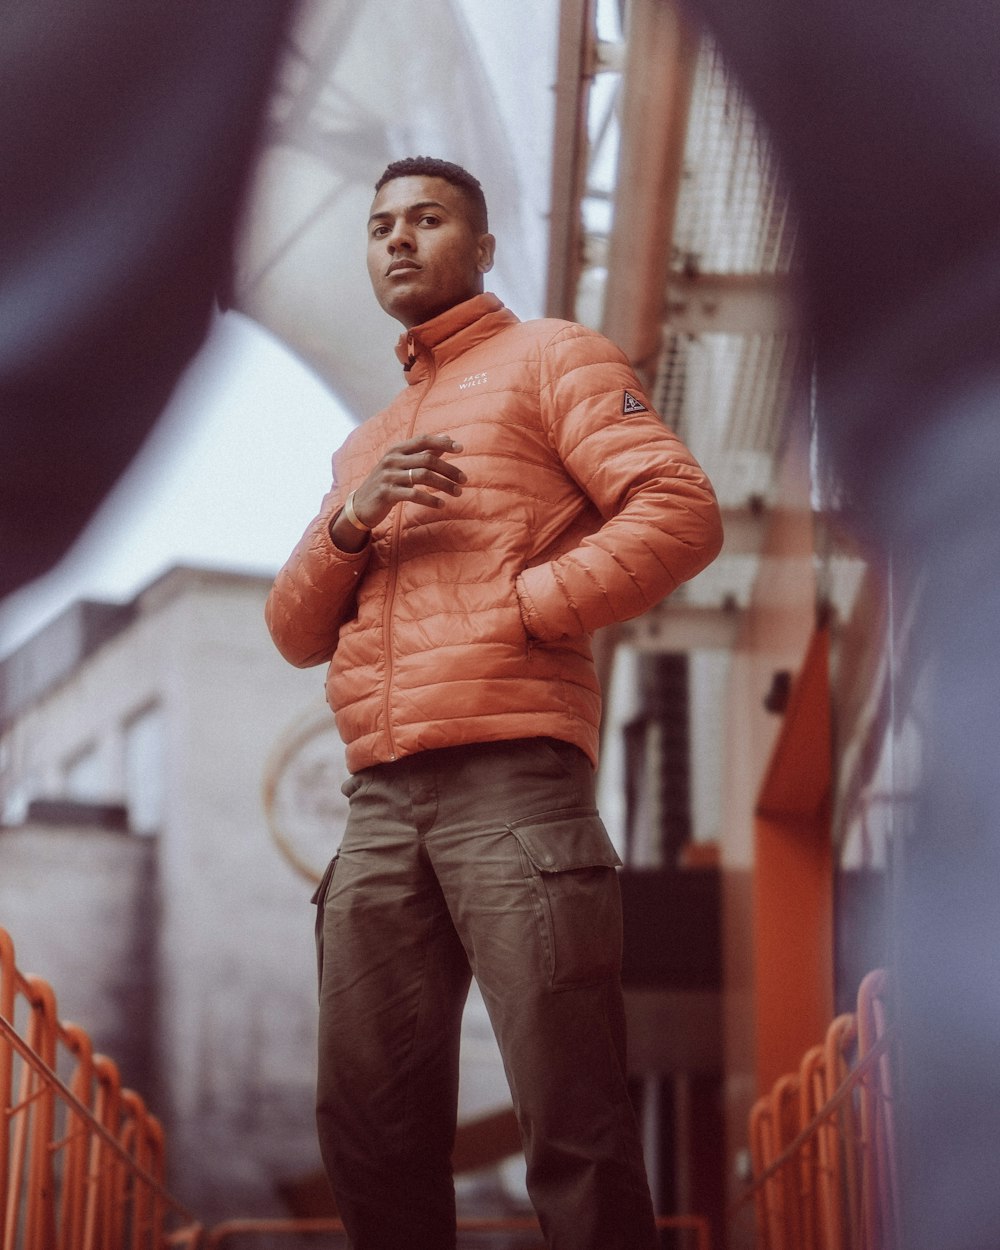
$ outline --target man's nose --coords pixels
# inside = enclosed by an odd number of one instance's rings
[[[398,222],[394,226],[387,240],[389,251],[394,252],[400,250],[412,250],[414,243],[412,230],[407,222]]]

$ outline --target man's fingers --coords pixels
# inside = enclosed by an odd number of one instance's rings
[[[414,467],[415,474],[423,474],[423,481],[431,485],[433,476],[443,477],[455,483],[463,483],[467,480],[466,475],[458,466],[448,461],[443,460],[437,457],[428,457],[423,465],[418,462]]]
[[[409,502],[417,505],[439,509],[445,506],[444,501],[438,494],[430,493],[427,489],[415,488]]]
[[[355,512],[364,523],[373,526],[380,523],[399,502],[407,501],[439,509],[444,503],[441,495],[459,496],[467,478],[462,469],[444,457],[463,451],[462,445],[447,434],[418,435],[389,449],[376,467],[355,494]]]
[[[461,485],[467,481],[465,473],[446,462],[436,460],[426,466],[411,466],[407,471],[407,483],[411,489],[420,486],[433,490],[444,491],[455,496],[461,495]]]
[[[464,471],[456,464],[442,457],[446,454],[453,454],[462,450],[462,445],[448,435],[431,435],[414,438],[391,449],[383,459],[382,464],[403,485],[412,486],[414,482],[409,473],[420,474],[420,480],[426,485],[442,489],[451,489],[438,479],[443,478],[452,483],[463,483],[467,480]]]
[[[448,435],[444,434],[437,434],[433,435],[418,435],[391,450],[407,454],[413,454],[428,450],[433,453],[456,453],[462,451],[462,445]]]

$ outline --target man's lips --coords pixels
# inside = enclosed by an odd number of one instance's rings
[[[421,267],[415,261],[404,259],[400,259],[391,263],[386,272],[386,277],[394,273],[407,270],[416,270]]]

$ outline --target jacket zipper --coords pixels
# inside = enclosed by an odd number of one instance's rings
[[[398,576],[399,539],[402,525],[402,506],[397,505],[393,522],[389,555],[389,576],[385,604],[383,610],[383,633],[386,663],[383,702],[383,713],[391,761],[395,761],[398,755],[392,727],[391,694],[394,668],[391,626],[393,606]],[[414,407],[408,426],[406,438],[412,438],[421,406],[433,383],[436,373],[436,366],[433,353],[429,353],[431,357],[429,374],[424,391]],[[414,341],[410,336],[407,341],[407,349],[410,361],[406,368],[410,367],[416,358]]]

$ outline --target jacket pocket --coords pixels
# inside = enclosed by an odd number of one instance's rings
[[[529,642],[535,641],[535,635],[531,632],[528,607],[522,598],[521,591],[521,575],[514,582],[514,597],[518,612],[521,627]]]
[[[621,863],[597,812],[591,808],[569,808],[517,820],[506,826],[520,846],[525,878],[533,892],[542,948],[545,954],[549,983],[554,990],[596,984],[620,974],[622,937],[620,890],[616,870]]]

